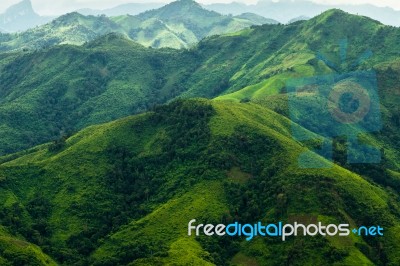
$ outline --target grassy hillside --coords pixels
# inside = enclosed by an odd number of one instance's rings
[[[40,265],[53,266],[58,264],[47,255],[37,246],[15,237],[8,234],[5,228],[2,227],[0,230],[0,265]],[[18,211],[18,204],[12,206],[13,203],[9,202],[10,206],[16,211]]]
[[[0,152],[4,154],[20,150],[67,135],[88,125],[110,121],[117,118],[147,110],[156,104],[164,103],[177,97],[203,97],[237,101],[251,101],[270,107],[282,114],[288,115],[285,105],[285,86],[287,79],[372,68],[378,75],[378,85],[386,129],[384,134],[391,145],[397,145],[399,138],[395,128],[399,127],[396,105],[398,101],[398,74],[400,33],[398,28],[389,27],[367,18],[350,15],[338,10],[331,10],[313,19],[288,25],[267,25],[254,27],[228,35],[210,37],[202,41],[195,47],[189,50],[149,49],[136,44],[121,35],[109,34],[81,47],[64,45],[34,52],[2,54],[0,60],[1,77],[0,91],[1,99]],[[352,65],[369,49],[373,52],[372,56],[352,69],[345,69],[346,63],[341,65],[339,43],[344,38],[348,39],[347,63]],[[145,15],[163,17],[169,15],[157,10]],[[132,25],[124,20],[133,18],[120,17],[116,23]],[[332,64],[317,59],[318,54],[324,55]],[[83,17],[75,13],[76,20]],[[184,5],[196,5],[190,2]],[[176,10],[169,7],[164,10]],[[149,24],[159,23],[155,20]]]
[[[400,154],[399,115],[400,31],[364,17],[353,16],[338,10],[331,10],[313,19],[286,25],[263,25],[229,34],[207,38],[189,50],[157,49],[146,48],[119,34],[106,35],[80,47],[65,45],[34,52],[0,54],[0,140],[0,152],[7,155],[0,158],[0,206],[0,263],[23,264],[28,260],[40,265],[169,265],[396,265],[400,263],[399,230]],[[290,94],[286,85],[289,79],[357,72],[362,70],[375,71],[377,78],[383,129],[378,132],[361,134],[361,140],[378,148],[383,153],[381,164],[348,164],[346,138],[333,137],[333,166],[326,169],[301,169],[298,162],[299,155],[326,142],[320,129],[333,126],[327,121],[320,121],[325,107],[311,89],[304,91],[295,110],[288,107]],[[320,221],[324,223],[349,223],[352,227],[378,225],[385,227],[385,237],[373,238],[352,236],[347,238],[297,238],[282,242],[275,239],[259,238],[247,243],[243,238],[190,238],[186,236],[187,223],[191,218],[206,223],[300,221]],[[307,116],[311,122],[300,126],[292,124],[293,113],[297,116]],[[329,161],[316,153],[310,153],[309,160],[328,166]],[[111,22],[128,27],[134,17],[120,17]],[[169,17],[172,10],[153,11],[145,16]],[[313,140],[303,142],[293,139],[293,125],[304,138]],[[161,105],[176,98],[190,98],[199,96],[215,100],[180,100]],[[348,53],[344,56],[339,43],[348,38]],[[159,21],[149,19],[147,26],[160,25]],[[371,50],[372,56],[361,61],[366,50]],[[346,129],[357,133],[357,126]]]
[[[226,16],[204,9],[198,4],[191,0],[179,0],[163,7],[134,16],[129,15],[112,17],[100,16],[85,16],[75,12],[60,17],[45,25],[34,28],[21,33],[13,34],[0,34],[0,52],[16,50],[35,50],[63,44],[81,45],[109,33],[119,33],[147,47],[160,48],[164,47],[177,48],[186,48],[193,45],[205,37],[212,35],[234,32],[251,26],[278,22],[252,14],[246,14],[236,17]]]
[[[399,264],[398,245],[399,210],[397,194],[367,178],[354,173],[338,165],[330,169],[299,169],[296,158],[307,147],[292,140],[289,119],[257,104],[199,100],[185,100],[158,107],[152,112],[126,118],[102,125],[89,127],[59,144],[51,143],[11,157],[4,157],[0,167],[2,196],[0,221],[6,231],[38,245],[59,264],[74,265],[161,265],[168,264],[221,265],[251,263],[255,265],[309,264],[350,265]],[[268,238],[256,238],[249,243],[242,238],[187,237],[187,224],[192,218],[205,223],[267,221],[309,221],[316,219],[325,223],[349,223],[353,226],[378,224],[385,227],[385,236],[378,238],[359,237],[323,238],[303,237],[283,242]],[[314,154],[313,160],[324,162],[324,158]],[[8,222],[12,216],[19,224]],[[314,134],[304,129],[305,134]],[[296,252],[301,247],[302,253]]]
[[[187,75],[188,66],[196,67],[197,63],[185,53],[168,50],[157,50],[147,49],[113,33],[83,47],[63,46],[37,53],[20,56],[12,62],[4,62],[1,74],[2,81],[0,92],[2,99],[1,109],[2,133],[1,149],[3,153],[22,148],[51,139],[56,139],[70,132],[88,125],[109,121],[133,113],[142,112],[155,104],[163,102],[176,96],[184,89],[177,83]],[[8,61],[10,57],[5,57],[3,61]]]

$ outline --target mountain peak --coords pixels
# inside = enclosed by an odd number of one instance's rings
[[[70,24],[74,22],[78,22],[80,18],[82,18],[86,17],[77,12],[72,12],[63,15],[55,19],[52,23],[55,24],[66,24],[64,25]]]
[[[172,2],[163,7],[163,8],[168,9],[189,9],[195,8],[198,9],[203,9],[203,8],[200,4],[193,0],[179,0]]]
[[[101,47],[107,47],[107,49],[114,47],[120,50],[122,47],[130,49],[134,48],[139,49],[144,49],[144,46],[141,45],[131,40],[125,35],[121,33],[113,32],[112,32],[101,36],[94,40],[86,44],[87,49],[88,48]]]
[[[191,5],[200,6],[200,4],[193,0],[178,0],[174,2],[171,3],[182,4],[187,5]]]
[[[315,17],[310,20],[311,21],[316,22],[320,24],[333,23],[337,23],[341,24],[346,23],[355,23],[355,21],[363,21],[363,24],[367,25],[367,24],[372,26],[375,25],[381,25],[382,23],[371,18],[363,16],[351,14],[344,11],[340,9],[330,9]]]
[[[196,17],[196,22],[199,18],[208,20],[216,17],[220,18],[222,15],[216,12],[204,9],[200,4],[195,1],[191,0],[177,0],[166,5],[158,9],[145,12],[138,16],[143,19],[147,19],[151,17],[156,17],[162,20],[172,20],[180,18],[185,17],[190,20]]]
[[[30,0],[22,0],[22,1],[16,4],[11,6],[6,10],[4,14],[7,15],[16,15],[17,12],[19,16],[24,15],[31,13],[35,13],[33,9],[32,4]]]
[[[11,6],[2,14],[0,14],[0,27],[4,29],[9,32],[23,31],[38,25],[44,24],[48,19],[40,16],[33,10],[32,4],[30,0],[24,0]]]
[[[340,9],[334,8],[332,9],[330,9],[324,12],[323,11],[323,15],[328,16],[342,16],[348,14],[350,14]]]

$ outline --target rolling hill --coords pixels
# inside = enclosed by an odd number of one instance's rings
[[[202,5],[205,9],[228,15],[232,14],[234,17],[243,13],[251,13],[272,19],[281,23],[289,23],[295,20],[314,17],[330,9],[335,8],[343,10],[352,14],[367,16],[379,21],[385,24],[395,26],[400,26],[400,20],[399,11],[392,8],[368,4],[348,4],[344,3],[335,5],[333,4],[318,3],[308,0],[287,1],[283,0],[278,1],[268,0],[262,0],[251,4],[242,2],[234,1],[230,3],[215,3]],[[99,15],[104,14],[108,16],[135,15],[153,9],[161,7],[162,3],[153,3],[136,3],[119,5],[113,8],[103,10],[89,9],[77,10],[84,15]]]
[[[266,19],[253,14],[247,14],[235,17],[222,15],[215,12],[206,10],[192,0],[179,0],[157,9],[149,11],[135,16],[127,15],[113,17],[99,16],[85,16],[75,12],[64,15],[43,26],[37,27],[18,34],[0,34],[0,52],[20,50],[36,50],[62,44],[82,45],[108,33],[119,33],[143,45],[158,48],[166,47],[179,49],[192,46],[207,36],[235,32],[253,25],[260,25],[264,23],[278,23],[275,21]]]
[[[298,167],[296,156],[308,148],[291,139],[290,120],[258,104],[200,100],[179,100],[156,108],[151,112],[88,128],[59,143],[47,144],[10,157],[3,157],[0,168],[2,209],[0,221],[10,233],[41,247],[46,254],[60,264],[105,265],[162,265],[169,264],[184,265],[188,263],[200,265],[240,265],[248,260],[254,265],[280,265],[287,263],[338,265],[399,264],[399,214],[398,195],[390,190],[337,164],[331,169],[302,169]],[[267,238],[257,238],[250,242],[237,238],[187,237],[187,222],[194,218],[209,223],[240,221],[305,221],[315,219],[324,222],[349,223],[353,226],[378,224],[385,227],[385,236],[380,238],[356,237],[337,238],[307,237],[300,239],[290,239],[286,242]],[[323,162],[324,158],[314,154],[312,159]],[[3,252],[5,261],[13,262]],[[303,128],[304,134],[314,134]],[[301,247],[302,253],[294,252]]]
[[[297,1],[283,0],[278,1],[270,0],[261,0],[254,4],[250,4],[237,2],[229,3],[216,3],[204,5],[204,7],[222,14],[229,14],[238,15],[244,12],[248,12],[253,13],[276,20],[282,23],[290,23],[291,20],[300,16],[313,17],[334,8],[343,10],[352,14],[358,15],[367,16],[388,25],[396,26],[400,26],[400,11],[393,8],[368,4],[364,4],[360,2],[356,3],[345,3],[345,2],[334,4],[335,3],[318,2],[307,0],[295,0]]]
[[[149,49],[119,34],[107,34],[82,46],[62,45],[38,51],[0,54],[0,122],[1,152],[0,165],[0,263],[14,265],[34,261],[38,265],[305,265],[398,265],[400,261],[400,217],[399,194],[400,190],[399,117],[400,30],[365,17],[351,15],[339,10],[331,10],[311,19],[287,25],[263,25],[224,35],[208,37],[191,49]],[[372,145],[382,152],[381,163],[349,164],[346,155],[349,149],[343,136],[327,137],[320,128],[331,128],[332,124],[321,119],[325,107],[312,88],[305,88],[295,108],[290,107],[290,80],[318,76],[340,77],[340,81],[351,81],[355,73],[376,72],[382,130],[375,132],[364,132],[360,137],[363,143]],[[258,237],[249,242],[242,238],[187,237],[187,223],[192,219],[207,223],[299,221],[305,222],[349,223],[352,227],[378,225],[385,227],[384,237],[311,237],[291,238],[284,242],[276,239]],[[327,155],[307,152],[331,139],[333,150],[332,165]],[[306,151],[309,160],[330,168],[304,169],[298,159]],[[164,9],[140,15],[167,19],[172,11]],[[314,123],[294,124],[293,116],[307,116]],[[294,139],[293,128],[303,139]],[[357,125],[347,130],[358,132]]]
[[[127,15],[137,15],[146,11],[148,11],[154,9],[160,8],[165,4],[159,3],[158,4],[156,0],[155,2],[145,3],[131,3],[119,5],[115,7],[101,10],[88,8],[82,9],[77,10],[78,13],[85,15],[91,15],[95,16],[99,15],[103,15],[103,14],[110,17],[116,16]]]
[[[368,18],[350,15],[338,10],[332,10],[310,20],[287,25],[265,25],[222,36],[209,37],[190,50],[149,49],[137,44],[118,34],[107,35],[80,47],[67,45],[59,46],[36,52],[2,54],[0,61],[1,77],[0,92],[2,99],[0,103],[2,125],[0,129],[1,142],[0,151],[4,154],[27,148],[68,134],[92,124],[107,122],[130,114],[142,112],[157,104],[161,104],[177,97],[206,97],[237,101],[250,100],[274,108],[275,98],[285,97],[285,83],[290,78],[332,73],[336,71],[317,58],[318,53],[325,54],[329,59],[338,61],[339,41],[347,36],[349,45],[348,60],[354,62],[368,49],[373,50],[374,55],[356,69],[375,69],[379,77],[379,89],[386,120],[391,122],[387,132],[395,132],[397,91],[396,83],[399,63],[399,29],[383,25]],[[278,105],[276,111],[283,113],[282,105]],[[338,25],[332,30],[332,24]]]

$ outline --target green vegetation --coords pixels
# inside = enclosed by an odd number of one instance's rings
[[[3,265],[47,265],[49,266],[54,265],[58,265],[50,257],[43,253],[41,249],[35,245],[11,236],[7,234],[6,230],[2,227],[0,230],[0,264]]]
[[[353,173],[338,165],[331,169],[303,170],[298,168],[296,157],[306,148],[290,138],[290,120],[257,104],[199,100],[179,100],[165,106],[156,107],[153,112],[126,118],[102,125],[90,127],[66,139],[60,149],[54,149],[53,142],[4,162],[0,167],[2,196],[1,222],[8,233],[40,246],[42,250],[60,264],[127,265],[160,265],[164,264],[227,265],[231,261],[236,263],[249,260],[260,264],[277,265],[295,260],[305,264],[327,262],[332,265],[348,261],[379,264],[385,262],[398,263],[398,242],[390,241],[389,234],[396,233],[400,213],[396,195],[389,190],[377,185],[368,178]],[[248,243],[243,238],[189,238],[186,234],[188,220],[195,219],[206,223],[266,221],[306,219],[307,215],[318,217],[320,221],[347,222],[356,225],[381,224],[389,235],[378,239],[361,238],[331,239],[315,238],[291,239],[287,242],[260,237]],[[315,155],[315,160],[325,160]],[[301,247],[304,252],[295,252]]]
[[[235,17],[222,15],[212,11],[208,11],[192,0],[179,0],[158,9],[149,11],[135,16],[128,15],[115,17],[97,16],[85,16],[75,12],[60,17],[45,25],[34,28],[21,33],[10,34],[0,33],[0,52],[16,50],[36,50],[62,44],[68,44],[81,45],[109,33],[118,33],[147,47],[161,48],[166,47],[180,49],[192,46],[205,37],[213,35],[235,32],[254,25],[269,24],[276,24],[276,21],[268,19],[249,13]]]
[[[263,25],[225,35],[208,37],[191,49],[184,50],[146,48],[116,33],[106,35],[80,47],[64,45],[34,52],[0,54],[0,120],[0,152],[6,156],[0,157],[0,264],[23,265],[104,265],[394,265],[400,264],[400,208],[398,195],[400,191],[399,134],[400,118],[398,114],[400,63],[399,59],[400,31],[364,17],[352,16],[338,10],[331,10],[313,19],[286,25]],[[346,140],[341,137],[334,139],[334,165],[328,169],[301,169],[298,164],[299,154],[321,144],[323,137],[316,134],[313,123],[297,127],[302,134],[317,140],[301,143],[293,139],[287,99],[286,83],[287,79],[371,68],[377,72],[384,129],[380,132],[359,136],[364,141],[382,150],[383,158],[380,164],[350,165],[346,159]],[[187,237],[187,224],[193,218],[203,223],[320,221],[324,223],[348,223],[353,226],[378,225],[385,227],[385,235],[379,238],[359,237],[335,238],[309,237],[290,239],[285,242],[271,238],[256,238],[248,243],[242,238]],[[348,38],[349,44],[348,59],[354,63],[367,48],[373,50],[373,57],[351,69],[340,61],[338,40]],[[182,1],[162,10],[151,11],[138,16],[151,26],[159,23],[151,17],[167,18],[172,16],[174,5],[195,5],[190,1]],[[307,108],[320,110],[319,98],[305,93],[301,100]],[[118,17],[113,23],[128,26],[132,17]],[[310,159],[323,164],[329,163],[320,155],[311,152]],[[207,26],[193,16],[189,22],[200,25],[198,35]],[[218,20],[217,13],[207,13],[207,24]],[[316,59],[318,52],[340,67]],[[316,120],[329,129],[329,122]]]
[[[396,131],[398,93],[396,83],[399,71],[399,29],[382,25],[368,18],[349,15],[339,10],[331,10],[311,20],[288,25],[270,25],[256,26],[238,33],[206,38],[190,50],[149,49],[139,45],[116,33],[107,35],[80,47],[64,45],[32,53],[2,54],[0,58],[0,94],[1,98],[0,153],[6,154],[25,149],[42,143],[59,139],[90,125],[111,121],[118,118],[148,110],[155,105],[165,103],[177,97],[203,97],[246,102],[253,101],[285,115],[285,83],[286,79],[331,73],[337,71],[315,57],[320,52],[333,62],[340,64],[338,41],[347,37],[349,45],[348,60],[353,63],[368,49],[373,50],[373,56],[356,69],[374,69],[378,72],[379,88],[386,128],[384,140],[396,145],[399,141]],[[168,16],[157,10],[146,15]],[[389,152],[393,164],[398,154]],[[359,25],[356,29],[349,30],[350,26]],[[383,38],[386,45],[381,45]],[[336,25],[332,31],[332,24]]]

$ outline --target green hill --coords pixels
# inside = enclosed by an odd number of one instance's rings
[[[255,25],[260,25],[264,23],[276,23],[275,21],[266,19],[253,14],[249,14],[237,17],[225,16],[212,11],[208,11],[192,0],[182,0],[174,2],[163,7],[134,16],[129,15],[113,17],[99,16],[85,16],[75,12],[64,15],[47,24],[17,34],[0,34],[0,52],[15,50],[35,50],[63,44],[81,45],[109,33],[119,33],[145,46],[157,48],[165,47],[176,48],[186,48],[192,46],[205,37],[216,34],[231,33]]]
[[[243,19],[247,20],[252,21],[260,25],[267,24],[279,24],[279,22],[275,20],[266,18],[262,16],[252,13],[245,13],[235,16],[235,18]]]
[[[400,33],[398,28],[385,26],[368,18],[350,15],[338,10],[332,10],[313,19],[288,25],[270,25],[258,26],[232,34],[207,38],[190,50],[154,49],[145,48],[118,34],[107,35],[80,47],[63,45],[36,52],[4,54],[0,56],[0,91],[1,99],[0,152],[4,154],[28,148],[55,139],[93,124],[107,122],[130,114],[142,112],[157,104],[161,104],[177,97],[202,97],[238,101],[252,101],[269,107],[288,116],[281,99],[285,99],[285,84],[287,79],[332,73],[337,71],[316,58],[319,52],[340,66],[339,40],[348,38],[348,62],[355,62],[368,48],[373,52],[373,56],[358,66],[355,70],[374,69],[378,74],[380,95],[383,113],[388,128],[384,133],[392,144],[396,146],[399,140],[396,130],[398,126],[397,109],[398,96],[396,92],[399,69]]]
[[[3,153],[18,149],[25,148],[32,144],[42,142],[89,125],[109,121],[134,113],[142,112],[155,104],[163,102],[176,96],[185,89],[176,84],[187,74],[188,66],[197,64],[191,57],[184,53],[170,50],[163,50],[147,49],[120,36],[113,34],[104,37],[83,47],[65,46],[55,47],[49,50],[15,57],[10,56],[4,57],[3,71],[0,73],[2,82],[0,92],[2,98],[1,111],[2,130],[4,134],[0,145]],[[10,63],[10,57],[14,58]]]
[[[157,107],[153,112],[126,118],[102,125],[90,127],[69,138],[59,145],[47,144],[21,154],[3,158],[0,168],[2,196],[2,210],[0,220],[7,231],[38,245],[58,263],[68,265],[76,264],[89,265],[143,265],[184,264],[208,265],[240,264],[249,261],[255,265],[278,265],[295,261],[300,264],[350,265],[399,264],[399,208],[396,193],[338,165],[330,169],[299,169],[296,157],[307,148],[292,140],[289,120],[270,110],[255,104],[244,104],[218,101],[188,100],[174,102],[166,106]],[[207,223],[239,221],[285,221],[315,219],[328,223],[349,223],[353,226],[378,224],[385,227],[385,236],[379,238],[357,237],[333,238],[307,237],[283,242],[267,238],[256,238],[249,243],[242,238],[187,237],[187,224],[192,218]],[[314,155],[313,160],[325,161],[322,157]],[[8,222],[11,216],[18,224]],[[305,134],[314,134],[305,130]],[[301,247],[302,253],[296,252]]]
[[[5,228],[1,227],[0,230],[0,265],[40,265],[53,266],[58,264],[47,255],[37,246],[20,239],[16,237],[11,236],[7,233]],[[14,205],[10,200],[8,208],[18,212],[18,204]]]
[[[81,46],[62,45],[39,51],[0,54],[0,151],[6,156],[0,157],[0,264],[23,265],[30,261],[35,265],[291,265],[400,265],[399,229],[400,155],[399,115],[400,31],[364,17],[350,15],[339,10],[332,10],[312,19],[287,25],[263,25],[224,35],[208,37],[193,48],[185,50],[147,48],[120,34],[109,34]],[[351,73],[364,70],[373,71],[377,74],[383,129],[378,132],[361,134],[361,140],[378,148],[382,153],[381,164],[348,164],[346,158],[347,147],[343,137],[333,137],[333,167],[325,169],[302,169],[297,159],[301,153],[317,147],[328,139],[318,134],[318,127],[331,127],[318,116],[324,112],[320,98],[306,90],[297,109],[289,109],[287,81],[293,78]],[[207,223],[299,221],[305,222],[349,223],[352,227],[378,225],[385,227],[384,237],[310,237],[292,238],[285,242],[274,239],[258,237],[249,242],[242,238],[187,237],[187,223],[192,219]],[[291,112],[298,116],[307,115],[315,123],[292,125]],[[330,161],[316,153],[310,153],[309,159],[328,166]],[[304,137],[313,140],[303,142],[293,139],[293,126]],[[153,11],[145,16],[169,17],[172,11]],[[347,38],[347,55],[343,56],[339,42]],[[157,20],[149,20],[148,27],[158,24]],[[202,96],[209,99],[184,99]],[[121,22],[134,17],[120,17]],[[371,57],[362,56],[369,49]]]

